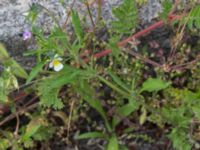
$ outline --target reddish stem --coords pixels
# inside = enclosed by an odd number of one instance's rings
[[[120,47],[124,46],[126,44],[130,41],[136,38],[138,38],[144,35],[145,34],[146,34],[155,29],[164,25],[164,21],[160,21],[158,22],[157,22],[147,28],[140,31],[136,33],[132,36],[127,38],[126,39],[119,42],[118,43],[117,45]]]
[[[108,49],[105,50],[100,52],[93,55],[94,58],[100,58],[109,54],[113,51],[109,49]],[[90,58],[85,58],[84,61],[86,63],[90,61]]]
[[[22,91],[23,92],[18,93],[14,98],[14,102],[16,102],[27,96],[28,94]]]
[[[163,21],[159,21],[150,26],[145,29],[142,30],[136,33],[130,37],[127,38],[117,43],[117,44],[119,47],[123,47],[126,44],[132,40],[136,38],[138,38],[145,35],[146,34],[152,31],[153,30],[157,29],[157,28],[162,26],[166,23]],[[111,53],[113,51],[109,49],[107,49],[101,52],[99,52],[93,55],[93,58],[100,58],[105,56]],[[178,20],[182,18],[182,16],[178,15],[169,15],[168,19],[169,21]],[[86,58],[85,60],[84,58],[84,62],[86,62],[86,63],[90,61],[90,58]]]

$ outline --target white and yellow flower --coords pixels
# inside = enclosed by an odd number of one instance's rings
[[[63,58],[57,57],[59,58],[54,58],[49,64],[49,68],[52,68],[57,72],[63,69],[64,65],[61,63],[62,59]]]

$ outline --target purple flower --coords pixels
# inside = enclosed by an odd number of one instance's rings
[[[30,31],[24,31],[23,36],[23,40],[26,40],[31,38],[32,34]]]

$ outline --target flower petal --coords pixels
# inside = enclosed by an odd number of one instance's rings
[[[62,63],[58,63],[60,64],[54,66],[54,70],[57,72],[63,69],[64,65]]]
[[[49,68],[53,68],[53,62],[52,60],[49,64]]]
[[[30,31],[24,31],[23,36],[23,40],[26,40],[31,38],[32,34]]]
[[[56,58],[56,59],[60,61],[64,60],[60,57]]]

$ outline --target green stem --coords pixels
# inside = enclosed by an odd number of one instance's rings
[[[122,90],[113,84],[102,77],[100,76],[97,77],[101,80],[99,81],[102,81],[103,82],[114,90],[121,94],[122,95],[126,97],[127,97],[131,96],[126,92]]]
[[[37,62],[41,62],[41,52],[39,51],[37,51]]]
[[[97,18],[96,25],[98,25],[101,19],[102,13],[102,0],[98,0],[98,14]]]

